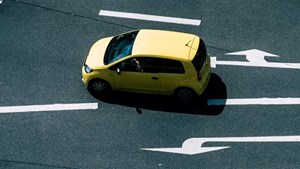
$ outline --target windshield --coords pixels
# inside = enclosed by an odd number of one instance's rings
[[[106,50],[104,60],[104,64],[106,65],[114,62],[131,54],[134,41],[138,32],[139,31],[136,31],[124,34],[114,37],[110,42]]]

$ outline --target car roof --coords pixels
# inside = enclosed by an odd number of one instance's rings
[[[194,57],[197,51],[200,39],[197,35],[186,33],[171,31],[161,30],[141,29],[137,35],[133,47],[132,51],[132,55],[151,55],[155,56],[157,55],[166,58],[171,58],[179,60],[192,60]]]

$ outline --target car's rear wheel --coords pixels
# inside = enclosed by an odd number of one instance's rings
[[[111,91],[111,88],[108,82],[105,81],[100,79],[94,79],[90,81],[88,87],[89,91],[95,94],[106,94]]]
[[[196,95],[194,91],[192,89],[188,88],[180,88],[178,89],[177,89],[175,93],[175,97],[180,101],[184,102],[188,102],[192,101],[195,97]]]

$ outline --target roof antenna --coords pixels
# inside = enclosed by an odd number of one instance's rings
[[[192,47],[188,45],[190,44],[189,43],[192,41],[190,39],[189,42],[184,46],[187,46]]]

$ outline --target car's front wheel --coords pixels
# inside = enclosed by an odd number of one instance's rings
[[[188,102],[192,101],[195,97],[196,95],[194,91],[192,89],[188,88],[180,88],[178,89],[177,89],[175,93],[175,97],[180,101],[184,102]]]
[[[107,94],[111,89],[111,88],[108,82],[105,81],[100,79],[94,79],[90,81],[88,87],[89,91],[95,94]]]

